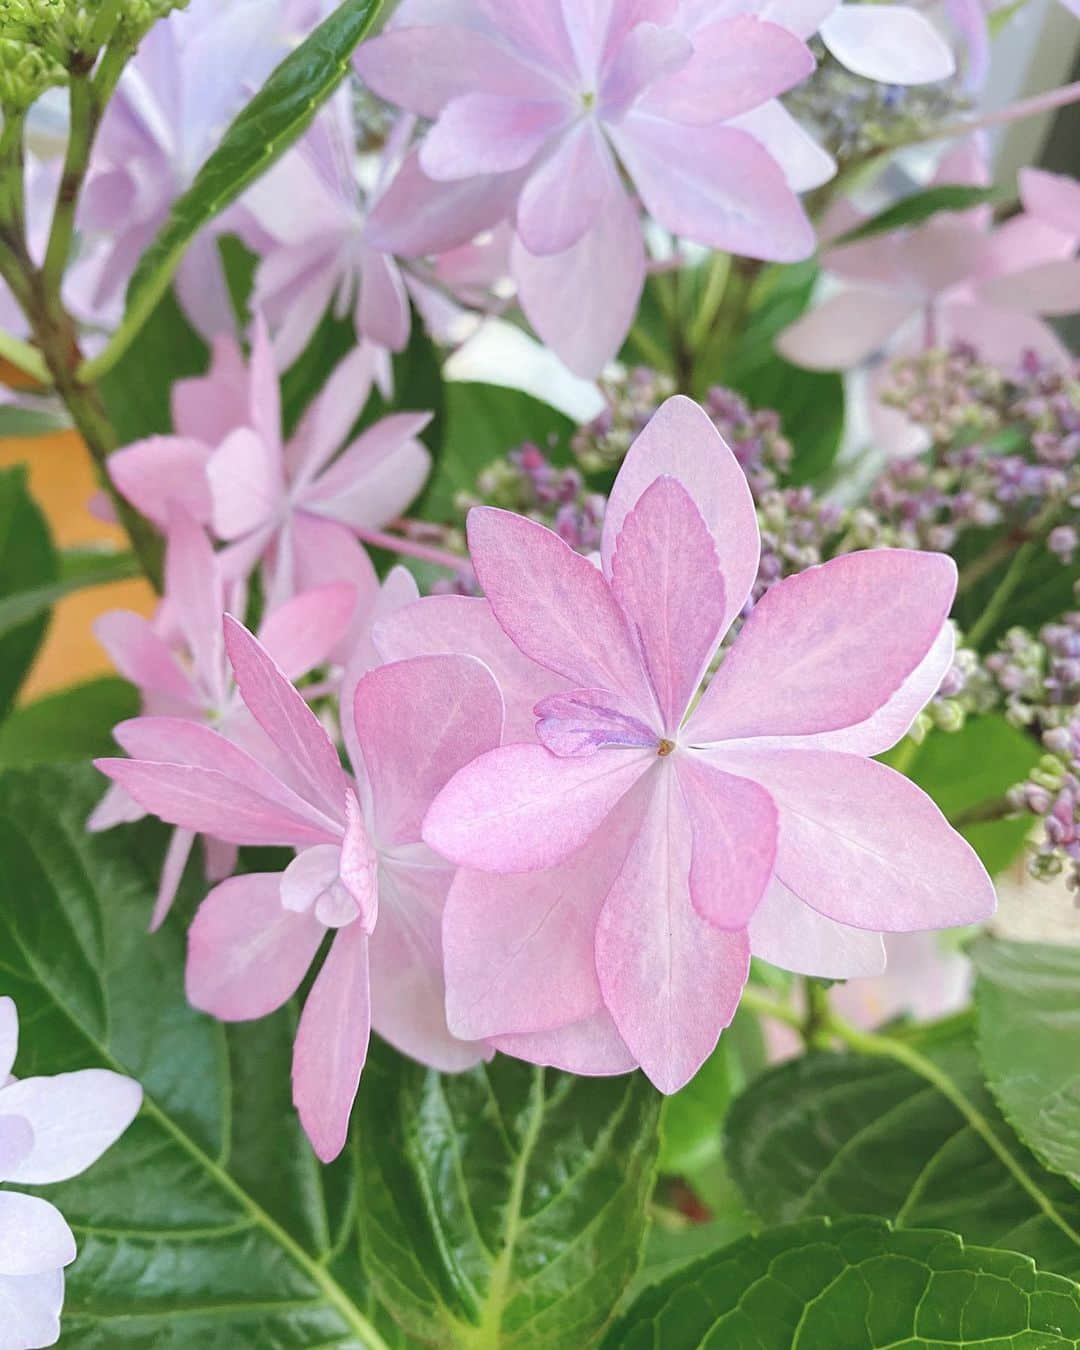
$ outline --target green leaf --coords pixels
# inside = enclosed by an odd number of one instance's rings
[[[971,1244],[1026,1252],[1045,1270],[1080,1278],[1080,1197],[1063,1179],[1045,1170],[1009,1129],[984,1086],[970,1032],[962,1028],[926,1052],[974,1106],[996,1142],[992,1146],[936,1087],[894,1060],[816,1052],[773,1069],[753,1083],[733,1107],[728,1120],[727,1155],[735,1179],[751,1207],[769,1224],[817,1216],[876,1215],[904,1228],[949,1227]]]
[[[905,741],[881,758],[902,771],[930,795],[950,820],[971,809],[1002,797],[1009,788],[1024,781],[1043,753],[1035,740],[996,713],[969,718],[963,727],[955,732],[931,731],[920,745]],[[1025,814],[1016,818],[965,825],[959,830],[972,845],[993,876],[1003,871],[1021,854],[1032,823],[1032,816]]]
[[[166,291],[141,327],[138,344],[129,350],[99,381],[99,387],[119,445],[123,446],[152,435],[172,433],[171,388],[177,380],[204,373],[210,360],[206,346],[187,321],[172,291]]]
[[[409,1334],[428,1344],[490,1350],[588,1346],[601,1330],[639,1262],[657,1147],[658,1095],[640,1074],[606,1079],[576,1077],[501,1057],[464,1074],[445,1075],[378,1053],[367,1064],[359,1100],[360,1224],[365,1268],[375,1290]]]
[[[1063,1277],[1038,1271],[1027,1256],[966,1246],[951,1232],[893,1231],[882,1220],[859,1218],[834,1223],[818,1219],[770,1230],[709,1255],[647,1290],[612,1328],[603,1345],[610,1350],[693,1350],[696,1346],[728,1350],[881,1350],[898,1346],[975,1347],[985,1350],[1067,1350],[1080,1336],[1080,1288]]]
[[[43,515],[29,493],[25,468],[19,467],[0,471],[0,719],[6,714],[31,666],[45,636],[51,599],[39,606],[25,605],[26,597],[49,587],[56,577],[58,564],[50,533]]]
[[[31,438],[50,434],[69,427],[70,423],[62,413],[56,411],[11,405],[2,405],[0,409],[0,439],[13,438]]]
[[[60,555],[58,579],[5,595],[3,566],[0,562],[0,640],[5,640],[33,620],[40,620],[55,602],[74,592],[141,575],[138,563],[132,554],[111,554],[90,550],[73,550]],[[0,515],[0,539],[3,538],[2,513]],[[2,490],[0,486],[0,514],[3,511]]]
[[[189,243],[201,229],[233,202],[305,132],[320,106],[347,75],[352,52],[363,37],[379,9],[380,0],[345,0],[273,71],[262,88],[227,128],[218,147],[200,168],[190,188],[176,200],[160,233],[141,258],[131,283],[126,315],[103,354],[85,367],[86,377],[100,375],[127,349],[165,293]]]
[[[527,442],[533,442],[556,459],[565,458],[565,449],[575,426],[563,413],[520,391],[487,384],[451,381],[445,385],[446,423],[442,450],[418,512],[423,518],[447,522],[461,519],[454,501],[459,493],[475,493],[477,475],[496,459]]]
[[[125,681],[107,677],[71,687],[16,709],[0,725],[0,769],[48,763],[70,763],[116,752],[111,733],[116,723],[136,715],[139,705],[137,690]]]
[[[996,194],[993,188],[951,184],[934,186],[913,194],[890,206],[856,227],[830,242],[830,248],[861,240],[904,227],[910,227],[920,224],[939,212],[965,211],[994,200]]]
[[[189,1008],[183,992],[184,937],[176,922],[151,938],[145,932],[163,852],[164,831],[150,824],[89,836],[83,824],[106,784],[90,767],[52,766],[0,774],[0,869],[6,894],[0,912],[2,989],[17,1001],[23,1030],[16,1070],[21,1077],[101,1066],[135,1077],[145,1088],[145,1105],[132,1127],[99,1163],[81,1177],[44,1190],[73,1226],[80,1253],[68,1273],[63,1344],[73,1350],[119,1350],[165,1346],[173,1350],[233,1350],[237,1347],[342,1348],[380,1350],[385,1345],[364,1314],[353,1227],[354,1180],[350,1163],[321,1170],[299,1129],[290,1101],[289,1066],[293,1019],[290,1009],[256,1024],[226,1028]]]
[[[1007,1120],[1046,1165],[1080,1187],[1080,948],[1042,944],[1007,942],[984,937],[970,951],[978,973],[976,992],[980,1052],[990,1087]]]

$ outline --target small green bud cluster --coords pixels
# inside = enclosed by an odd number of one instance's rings
[[[187,4],[188,0],[0,0],[0,39],[23,45],[55,66],[69,72],[88,69],[104,46],[115,41],[133,49],[151,25],[174,9]]]
[[[0,107],[5,117],[22,116],[40,96],[50,88],[63,84],[68,76],[65,68],[43,50],[23,42],[0,37]]]

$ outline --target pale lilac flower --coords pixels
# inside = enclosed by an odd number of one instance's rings
[[[672,0],[618,0],[598,5],[569,0],[435,0],[405,0],[386,33],[360,47],[355,59],[361,75],[377,93],[434,122],[418,151],[408,158],[372,215],[369,238],[405,256],[424,256],[456,247],[507,219],[515,222],[512,269],[522,307],[539,335],[578,373],[592,376],[618,349],[633,320],[644,277],[645,255],[639,212],[619,176],[625,172],[649,214],[673,233],[708,246],[782,262],[805,257],[814,249],[813,231],[777,160],[756,135],[729,123],[801,82],[814,67],[809,49],[784,28],[751,15],[719,16],[688,33]]]
[[[97,765],[151,812],[184,829],[214,831],[234,844],[272,844],[297,848],[297,857],[284,873],[235,876],[210,893],[191,928],[187,986],[192,1003],[228,1021],[268,1015],[293,995],[329,931],[335,938],[305,1004],[294,1047],[293,1092],[301,1120],[319,1157],[329,1161],[341,1151],[372,1027],[403,1052],[446,1072],[470,1066],[491,1052],[453,1037],[445,1024],[440,918],[453,871],[420,841],[421,820],[434,795],[458,769],[500,741],[503,703],[493,679],[482,663],[467,657],[432,657],[382,666],[345,683],[342,725],[355,776],[342,770],[337,751],[318,719],[257,641],[233,619],[226,619],[225,642],[242,698],[288,770],[287,776],[210,729],[173,718],[143,718],[123,725],[119,738],[135,758],[99,761]]]
[[[561,680],[561,688],[536,704],[536,742],[504,745],[461,770],[435,800],[423,826],[426,842],[461,868],[448,902],[444,926],[450,1030],[477,1039],[550,1032],[609,1014],[628,1052],[663,1091],[676,1091],[699,1067],[737,1007],[751,951],[794,970],[840,977],[882,969],[882,931],[912,931],[974,922],[993,911],[993,888],[976,856],[921,789],[871,758],[904,734],[951,664],[953,637],[947,618],[955,587],[956,566],[943,555],[886,549],[847,555],[779,583],[757,604],[699,703],[697,689],[727,628],[742,610],[757,573],[760,538],[743,471],[700,408],[678,397],[666,403],[627,455],[608,502],[599,569],[537,523],[492,508],[476,508],[468,521],[472,560],[495,618],[522,656]]]
[[[181,436],[151,438],[111,455],[108,468],[116,486],[139,510],[160,525],[167,517],[170,504],[177,501],[229,545],[221,557],[227,580],[244,578],[262,561],[266,598],[275,605],[306,589],[332,581],[349,580],[366,592],[375,574],[357,539],[397,518],[417,496],[430,470],[430,455],[417,438],[432,416],[428,413],[397,413],[378,421],[341,449],[362,409],[371,385],[370,348],[356,347],[338,365],[288,441],[283,437],[279,386],[271,345],[264,323],[256,321],[249,368],[231,339],[218,340],[210,376],[174,387],[174,417]]]
[[[99,618],[93,630],[120,673],[142,694],[142,714],[176,717],[211,726],[232,741],[250,747],[264,739],[242,704],[226,658],[221,629],[228,591],[233,605],[242,603],[242,587],[226,587],[218,561],[203,531],[182,509],[174,508],[168,522],[164,599],[153,623],[131,611],[110,611]],[[342,581],[303,592],[269,611],[259,629],[259,640],[290,679],[296,680],[326,663],[345,636],[360,605],[356,587]],[[193,831],[175,829],[166,852],[149,929],[156,932],[169,913],[196,837]],[[144,811],[120,785],[113,783],[88,819],[86,829],[95,832],[142,818]],[[207,879],[217,882],[231,874],[236,864],[236,849],[211,832],[203,840]],[[374,595],[363,606],[372,610]]]
[[[11,1076],[18,1042],[18,1013],[11,997],[0,997],[0,1184],[45,1185],[67,1180],[88,1169],[125,1131],[139,1110],[143,1093],[137,1082],[107,1070],[87,1070],[19,1080]],[[68,1225],[57,1209],[43,1198],[0,1189],[0,1350],[30,1350],[55,1344],[60,1336],[60,1314],[64,1297],[64,1268],[76,1258],[76,1243]]]

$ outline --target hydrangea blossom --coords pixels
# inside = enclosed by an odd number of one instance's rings
[[[454,3],[405,0],[386,33],[362,46],[354,59],[362,76],[377,93],[435,123],[384,195],[372,216],[370,240],[409,257],[442,252],[509,218],[516,224],[511,266],[525,313],[542,338],[577,372],[591,376],[616,352],[632,321],[643,282],[645,257],[638,212],[619,175],[625,172],[651,216],[674,233],[712,247],[785,262],[805,257],[814,249],[813,232],[779,164],[761,140],[731,121],[764,106],[809,75],[814,63],[806,45],[783,27],[751,14],[706,16],[706,21],[687,25],[671,0],[617,0],[600,6],[568,0]]]
[[[97,621],[94,631],[120,673],[140,690],[143,714],[179,717],[210,726],[237,743],[248,744],[261,736],[240,699],[224,651],[220,623],[228,588],[236,605],[242,598],[241,586],[226,588],[218,562],[202,529],[180,508],[173,508],[168,521],[165,598],[154,623],[131,611],[110,611]],[[343,582],[306,591],[269,612],[259,631],[259,640],[290,679],[298,679],[326,662],[344,636],[357,605],[356,588]],[[150,927],[155,931],[167,916],[196,837],[193,831],[176,829],[166,853]],[[119,785],[113,784],[88,820],[87,829],[97,831],[140,818],[144,812]],[[204,839],[207,877],[216,881],[235,870],[236,850],[211,834]]]
[[[417,438],[432,416],[428,413],[397,413],[378,421],[341,449],[361,412],[371,386],[370,351],[358,346],[341,361],[287,442],[282,432],[281,397],[271,343],[264,323],[255,324],[249,367],[232,338],[219,339],[209,375],[174,386],[174,419],[179,436],[150,438],[111,455],[108,468],[116,486],[141,512],[163,525],[171,503],[177,501],[229,545],[221,562],[228,580],[243,578],[262,560],[268,602],[277,605],[300,591],[332,581],[349,580],[364,594],[373,589],[372,565],[355,539],[397,518],[418,494],[430,469],[430,455]]]
[[[918,787],[870,757],[901,738],[950,665],[954,640],[947,618],[955,587],[955,565],[942,555],[884,549],[848,555],[778,584],[757,604],[699,703],[697,689],[724,633],[743,607],[758,571],[758,529],[745,476],[703,412],[687,399],[667,402],[628,454],[608,502],[598,569],[541,525],[493,508],[476,508],[468,520],[471,556],[493,616],[522,657],[561,679],[561,688],[536,704],[535,742],[503,745],[461,770],[437,797],[424,823],[424,840],[462,868],[449,897],[445,926],[450,1029],[479,1038],[550,1031],[609,1013],[628,1052],[663,1091],[677,1091],[705,1060],[738,1004],[751,950],[786,968],[838,977],[882,968],[882,931],[911,931],[975,922],[993,911],[993,888],[976,856]]]
[[[94,1069],[20,1080],[11,1076],[18,1044],[17,1009],[11,997],[0,997],[0,1184],[40,1186],[67,1180],[85,1171],[122,1135],[138,1112],[143,1095],[139,1084],[114,1072]],[[0,1346],[5,1350],[30,1350],[55,1344],[61,1335],[59,1317],[64,1297],[64,1268],[76,1258],[76,1244],[70,1228],[58,1210],[45,1199],[0,1188]]]
[[[469,657],[433,657],[383,666],[344,681],[342,726],[354,773],[346,774],[325,728],[259,643],[236,620],[225,618],[225,643],[242,699],[277,752],[272,759],[251,754],[203,725],[167,717],[137,719],[120,727],[118,737],[134,758],[97,762],[147,810],[184,829],[212,832],[235,844],[294,846],[298,855],[284,873],[235,876],[209,894],[191,929],[187,984],[192,1003],[228,1021],[261,1017],[292,997],[330,930],[335,937],[305,1004],[294,1047],[293,1093],[302,1122],[320,1159],[329,1160],[341,1152],[372,1026],[398,1049],[446,1072],[467,1067],[490,1053],[486,1047],[463,1043],[447,1031],[439,924],[453,871],[420,842],[421,821],[431,799],[457,770],[500,741],[503,713],[499,691],[486,667]]]

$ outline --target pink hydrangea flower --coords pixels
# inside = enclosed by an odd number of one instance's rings
[[[374,570],[356,539],[398,517],[418,494],[430,470],[430,456],[417,437],[431,419],[430,413],[397,413],[380,420],[341,449],[362,410],[371,386],[370,349],[356,347],[337,367],[287,442],[282,433],[280,391],[270,340],[264,323],[256,322],[248,367],[232,339],[219,340],[209,376],[173,387],[174,420],[180,435],[141,441],[110,456],[109,471],[120,492],[151,520],[163,525],[172,502],[178,502],[229,545],[221,560],[228,580],[243,578],[262,561],[267,600],[275,605],[306,589],[332,581],[351,580],[363,594],[373,589]]]
[[[638,208],[622,184],[625,172],[649,214],[674,233],[708,246],[784,262],[808,256],[814,246],[813,231],[781,168],[760,139],[731,121],[767,104],[810,74],[814,61],[804,43],[778,24],[747,13],[686,26],[673,0],[614,0],[605,4],[581,4],[574,0],[436,0],[405,0],[386,33],[362,46],[354,59],[361,74],[377,93],[435,123],[417,152],[408,159],[373,213],[369,236],[377,245],[411,257],[442,252],[509,218],[515,222],[512,268],[522,306],[537,332],[576,372],[593,376],[618,349],[633,319],[644,278],[645,256]]]
[[[111,611],[96,621],[95,633],[119,672],[141,692],[143,714],[172,716],[215,727],[222,735],[242,745],[262,738],[241,701],[223,647],[221,623],[228,588],[236,605],[241,599],[241,587],[226,588],[218,561],[203,530],[180,508],[173,508],[168,521],[164,599],[154,623],[131,611]],[[290,679],[296,680],[327,662],[344,637],[358,606],[356,588],[342,581],[305,592],[269,611],[259,630],[259,640]],[[176,828],[166,853],[149,929],[156,931],[168,915],[195,840],[195,832]],[[144,812],[122,787],[113,783],[90,817],[86,828],[96,832],[143,817]],[[209,833],[203,840],[208,880],[221,880],[235,869],[236,849]]]
[[[84,1172],[120,1137],[137,1114],[143,1097],[139,1083],[107,1070],[87,1070],[19,1080],[11,1076],[18,1044],[17,1009],[11,997],[0,997],[0,1184],[38,1186],[67,1180]],[[6,1350],[30,1350],[58,1342],[64,1293],[64,1268],[76,1258],[76,1244],[70,1228],[58,1210],[45,1199],[4,1189],[0,1191],[0,1345]]]
[[[424,824],[424,840],[460,868],[445,911],[447,1003],[451,1031],[479,1039],[555,1032],[610,1016],[628,1055],[666,1093],[679,1089],[703,1062],[736,1009],[752,951],[790,969],[836,977],[882,969],[881,933],[970,924],[993,911],[994,891],[977,857],[921,790],[871,757],[900,739],[949,666],[953,638],[947,618],[955,587],[955,565],[944,555],[885,549],[847,555],[784,581],[758,603],[699,701],[698,688],[723,635],[743,609],[756,574],[760,544],[754,508],[742,470],[701,409],[683,397],[666,403],[630,450],[610,495],[598,568],[536,522],[491,508],[476,508],[468,520],[472,559],[495,620],[523,657],[562,684],[536,705],[535,740],[491,750],[455,775],[433,803]]]
[[[269,1014],[294,994],[330,929],[335,937],[305,1005],[294,1048],[293,1092],[300,1118],[320,1159],[331,1160],[342,1148],[372,1026],[401,1051],[446,1072],[467,1067],[491,1052],[453,1037],[446,1027],[440,924],[453,870],[420,842],[421,820],[432,798],[457,770],[500,741],[502,698],[486,667],[469,657],[431,657],[379,667],[345,683],[342,727],[354,774],[343,771],[336,749],[316,716],[256,640],[233,619],[226,619],[225,642],[241,696],[273,746],[287,774],[203,726],[172,718],[142,718],[124,725],[120,738],[134,758],[97,762],[147,810],[184,829],[213,831],[235,844],[272,844],[297,848],[297,857],[284,873],[235,876],[209,894],[191,929],[186,988],[193,1004],[225,1020],[245,1020]]]

